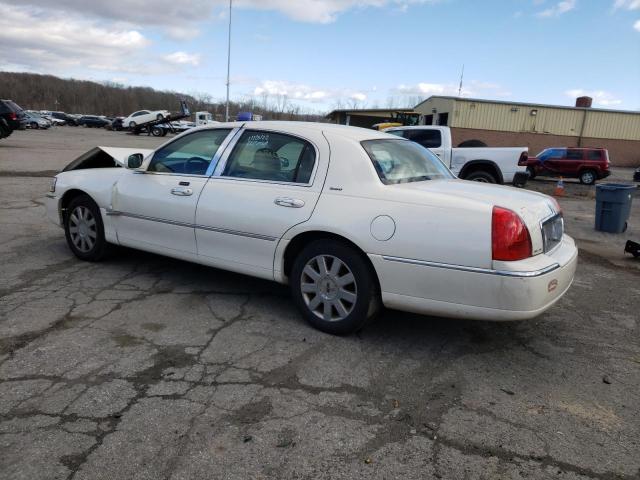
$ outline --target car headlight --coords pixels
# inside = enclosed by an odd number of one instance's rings
[[[50,182],[50,184],[49,191],[52,193],[56,192],[55,191],[57,181],[57,177],[53,177]]]

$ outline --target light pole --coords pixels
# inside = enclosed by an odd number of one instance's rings
[[[231,27],[232,5],[232,0],[229,0],[229,15],[228,38],[228,55],[227,70],[226,93],[226,100],[225,121],[228,122],[229,120],[229,97],[230,75],[230,62],[231,40]]]

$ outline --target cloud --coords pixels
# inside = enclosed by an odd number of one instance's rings
[[[22,66],[30,70],[46,69],[52,71],[63,71],[68,68],[89,65],[97,65],[102,67],[113,65],[112,71],[125,71],[139,69],[139,63],[134,60],[136,55],[149,45],[150,41],[138,30],[103,26],[78,17],[24,8],[0,3],[0,43],[3,47],[3,64]]]
[[[553,6],[538,13],[537,12],[537,16],[542,17],[557,17],[572,10],[576,7],[577,0],[564,0],[559,2]]]
[[[638,20],[634,23],[633,27],[635,30],[640,32],[640,20]]]
[[[615,0],[614,5],[614,9],[617,9],[636,10],[640,9],[640,0]]]
[[[600,90],[594,91],[587,91],[583,89],[573,89],[565,92],[565,95],[574,99],[581,96],[587,96],[593,99],[594,104],[605,107],[610,107],[620,105],[623,103],[621,99],[616,98],[616,96],[609,92]]]
[[[166,55],[162,58],[167,62],[177,65],[184,65],[199,66],[201,58],[200,54],[190,54],[182,51],[179,51]]]
[[[459,84],[421,83],[410,85],[401,84],[390,91],[391,95],[428,97],[432,95],[449,96],[458,96],[459,90]],[[463,82],[463,87],[461,92],[461,96],[466,97],[478,97],[505,98],[511,96],[511,92],[507,91],[501,86],[495,83],[473,80]]]
[[[86,0],[55,0],[55,10],[95,16],[102,19],[106,19],[144,26],[168,26],[175,29],[175,23],[192,24],[220,17],[228,7],[228,0],[154,0],[151,7],[148,0],[116,0],[87,2]],[[253,9],[279,12],[296,21],[315,23],[330,23],[335,21],[339,15],[353,9],[392,7],[404,10],[413,5],[435,3],[441,0],[271,0],[235,0],[234,7],[241,9]],[[51,0],[21,0],[21,4],[42,7],[51,7]]]
[[[278,97],[293,100],[304,101],[314,103],[323,103],[347,98],[353,101],[362,102],[367,101],[367,96],[364,92],[345,89],[327,89],[314,87],[304,84],[291,83],[286,81],[276,80],[265,80],[255,87],[252,93],[253,96]]]

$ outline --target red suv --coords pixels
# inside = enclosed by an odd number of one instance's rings
[[[602,148],[547,148],[534,157],[530,157],[525,161],[518,162],[520,166],[526,166],[531,180],[539,175],[554,176],[559,176],[579,179],[582,184],[592,185],[597,180],[605,178],[610,175],[608,150]]]

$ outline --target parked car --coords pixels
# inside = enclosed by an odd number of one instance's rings
[[[93,127],[102,128],[106,126],[110,123],[107,119],[97,116],[89,115],[83,115],[78,121],[78,125],[89,127]]]
[[[115,131],[119,131],[123,130],[124,127],[122,122],[124,118],[125,117],[114,117],[111,121],[109,125],[105,126],[105,128],[111,130]]]
[[[10,135],[15,130],[26,128],[26,116],[24,110],[14,102],[10,100],[0,100],[0,118],[4,120],[1,127],[0,138],[4,138]]]
[[[605,148],[547,148],[534,157],[530,157],[521,165],[526,165],[530,179],[539,176],[560,176],[568,178],[578,178],[582,184],[592,185],[598,180],[608,177],[611,173],[608,152]]]
[[[64,121],[66,125],[72,126],[76,126],[78,125],[77,120],[73,117],[63,112],[55,111],[50,114],[52,118]]]
[[[41,111],[39,112],[33,112],[48,120],[52,125],[53,126],[63,126],[67,124],[66,120],[53,116],[53,112],[47,111]]]
[[[320,330],[340,334],[356,331],[382,306],[424,314],[490,320],[519,320],[538,316],[553,305],[571,286],[578,257],[574,241],[563,232],[562,214],[555,200],[541,193],[458,180],[431,151],[411,141],[375,131],[337,125],[296,122],[237,122],[197,128],[175,137],[156,150],[102,147],[78,158],[53,179],[46,201],[48,218],[64,228],[69,249],[81,260],[96,261],[103,258],[113,243],[289,284],[294,301],[306,319]],[[114,161],[126,168],[113,167]]]
[[[445,126],[424,126],[394,127],[385,129],[384,132],[403,137],[418,143],[424,147],[429,149],[444,162],[459,178],[469,180],[488,183],[513,183],[517,173],[521,173],[520,178],[525,177],[525,169],[517,163],[528,156],[528,147],[489,148],[468,148],[453,147],[450,128]]]
[[[27,127],[33,129],[47,129],[51,127],[52,123],[48,120],[40,115],[34,112],[30,111],[25,112],[26,117]]]
[[[123,120],[123,125],[128,128],[132,129],[142,124],[153,121],[160,120],[165,118],[169,118],[170,112],[166,110],[153,111],[145,110],[140,110],[142,111],[137,111],[131,114]]]

